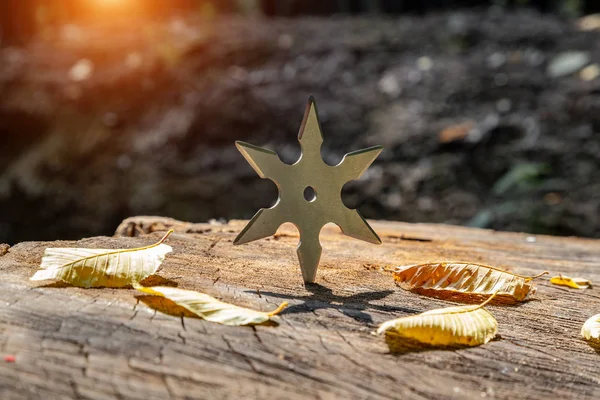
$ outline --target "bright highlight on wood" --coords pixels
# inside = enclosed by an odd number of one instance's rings
[[[600,314],[596,314],[587,320],[582,327],[581,334],[585,340],[596,342],[600,345]]]
[[[39,270],[29,279],[35,281],[53,279],[58,279],[76,286],[88,288],[93,287],[121,287],[137,283],[158,271],[167,253],[172,251],[172,247],[163,243],[174,230],[170,230],[159,242],[146,247],[130,249],[97,249],[75,248],[46,248]]]
[[[396,319],[384,322],[377,330],[377,334],[385,334],[386,341],[391,351],[402,347],[403,343],[417,343],[428,346],[445,347],[475,346],[487,343],[496,335],[498,325],[496,319],[483,306],[493,299],[495,294],[479,305],[472,305],[435,309],[416,315]]]
[[[591,281],[587,279],[583,278],[573,278],[560,274],[557,276],[555,276],[550,279],[550,282],[555,285],[566,286],[577,289],[585,289],[591,287]]]
[[[192,312],[205,320],[231,326],[250,325],[260,324],[269,321],[274,316],[280,313],[289,303],[283,302],[277,309],[271,312],[264,312],[252,310],[223,302],[203,293],[170,287],[145,287],[138,285],[134,285],[136,289],[142,292],[153,295],[164,297],[172,301],[178,305]]]
[[[495,293],[501,296],[509,296],[518,301],[523,301],[536,292],[532,280],[548,272],[544,272],[535,276],[529,277],[517,275],[494,267],[479,264],[450,262],[430,263],[398,268],[393,272],[394,281],[403,289],[420,292],[427,290],[451,294],[456,293],[468,295],[490,295]]]

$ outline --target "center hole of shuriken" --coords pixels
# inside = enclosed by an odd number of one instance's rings
[[[316,192],[313,187],[309,186],[307,186],[304,190],[304,197],[308,202],[312,202],[316,200],[317,194],[316,196]]]

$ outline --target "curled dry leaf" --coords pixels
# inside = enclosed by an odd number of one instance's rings
[[[591,281],[587,279],[581,278],[573,278],[560,274],[557,276],[555,276],[550,279],[550,283],[557,285],[566,286],[577,289],[585,289],[591,287]]]
[[[490,295],[495,293],[504,297],[508,296],[517,301],[523,301],[531,294],[535,293],[535,288],[532,283],[533,279],[543,275],[547,272],[531,277],[521,276],[489,266],[477,264],[449,262],[423,264],[405,267],[399,267],[392,273],[396,283],[404,289],[414,291],[428,295],[451,294],[478,295]]]
[[[164,297],[172,301],[178,305],[206,320],[226,325],[238,326],[243,325],[254,325],[263,323],[269,321],[274,316],[280,313],[288,304],[287,302],[282,303],[277,309],[269,313],[252,310],[220,301],[206,294],[194,291],[162,286],[156,287],[145,287],[138,285],[133,285],[137,290],[152,295]]]
[[[88,288],[93,287],[121,287],[134,284],[157,272],[164,259],[166,254],[172,251],[172,247],[163,243],[173,231],[171,230],[158,242],[146,247],[130,249],[98,249],[76,248],[48,248],[45,252],[39,270],[29,279],[35,281],[53,279],[58,279],[76,286]]]
[[[485,344],[495,336],[497,331],[497,320],[483,307],[496,295],[493,295],[481,304],[452,307],[431,310],[420,314],[396,319],[385,322],[378,328],[377,334],[385,334],[387,344],[392,352],[404,348],[405,343],[417,343],[423,345],[439,347],[450,347],[473,346]]]
[[[600,314],[596,314],[587,320],[582,327],[581,333],[584,339],[595,342],[600,344]]]

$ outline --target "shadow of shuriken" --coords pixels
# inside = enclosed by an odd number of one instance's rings
[[[370,304],[369,301],[381,300],[395,292],[391,290],[374,291],[362,293],[352,294],[348,296],[335,295],[330,288],[317,284],[306,284],[305,287],[312,294],[304,296],[299,296],[287,295],[271,292],[261,292],[261,294],[277,298],[303,301],[302,303],[292,305],[285,309],[281,314],[288,314],[312,312],[319,309],[334,309],[362,323],[373,324],[372,316],[363,311],[369,309],[385,312],[400,312],[410,314],[421,312],[410,308]]]

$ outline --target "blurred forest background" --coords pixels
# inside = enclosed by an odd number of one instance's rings
[[[535,233],[600,237],[600,14],[599,0],[421,0],[226,0],[1,0],[0,5],[0,242],[75,238],[112,233],[122,218],[140,214],[161,215],[189,221],[251,217],[258,208],[271,206],[278,195],[274,183],[259,178],[233,146],[238,139],[275,150],[289,164],[300,155],[296,137],[308,95],[315,95],[325,137],[322,155],[330,165],[339,162],[344,153],[381,143],[386,149],[361,181],[347,183],[342,194],[347,206],[359,209],[367,218],[456,224]]]

